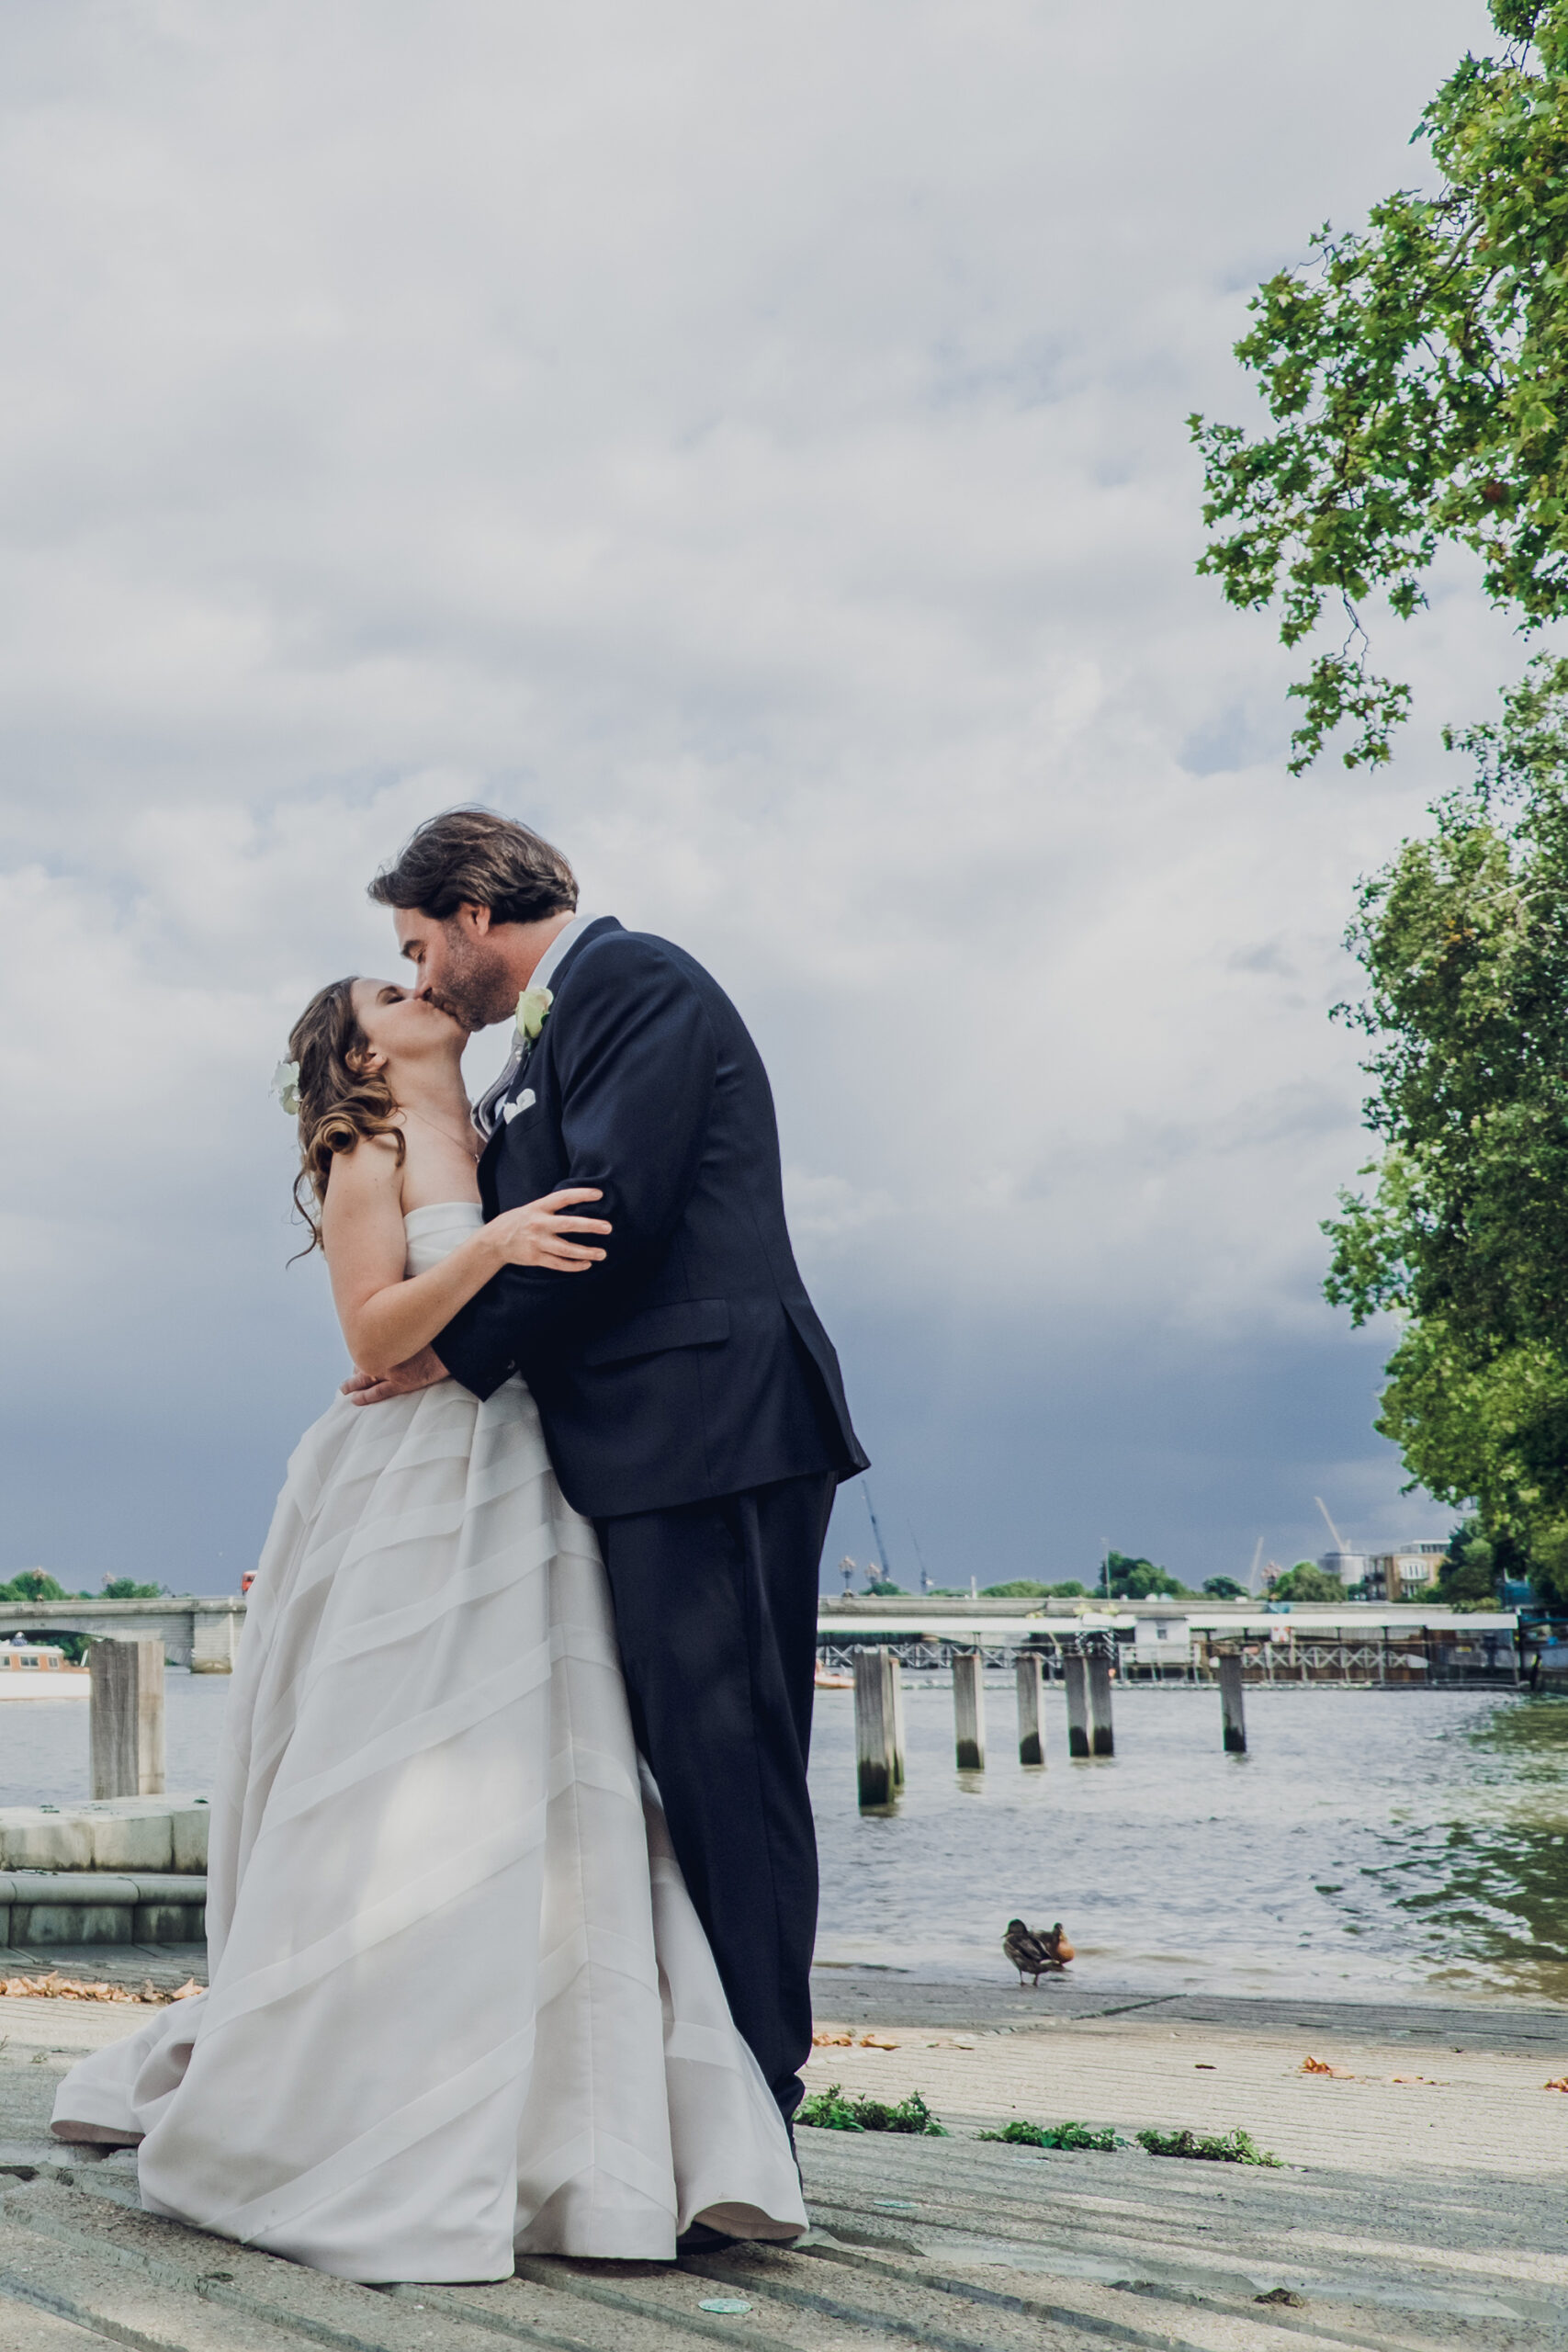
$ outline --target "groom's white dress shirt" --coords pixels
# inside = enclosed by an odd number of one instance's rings
[[[591,924],[600,918],[594,913],[579,911],[570,923],[550,943],[536,969],[527,986],[532,989],[549,988],[554,974],[572,943]]]
[[[475,1127],[487,1140],[502,1116],[505,1104],[507,1116],[523,1104],[507,1104],[507,1099],[536,1042],[518,1037],[502,1074],[480,1096],[471,1114]],[[593,912],[579,912],[548,944],[527,985],[529,990],[547,989],[558,967],[574,940],[598,918]]]

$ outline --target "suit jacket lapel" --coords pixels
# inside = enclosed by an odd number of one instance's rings
[[[497,1148],[511,1124],[504,1116],[504,1102],[514,1095],[548,1035],[563,988],[581,953],[592,941],[610,932],[624,928],[615,917],[603,917],[588,925],[559,962],[551,977],[551,1009],[538,1039],[528,1042],[513,1069],[509,1061],[505,1085],[494,1102],[495,1121],[478,1164],[482,1190],[488,1174],[493,1190],[493,1161]]]

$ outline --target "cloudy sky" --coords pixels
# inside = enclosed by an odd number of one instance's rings
[[[1428,92],[1488,26],[1479,0],[1198,0],[1179,10],[1147,0],[807,0],[717,8],[683,0],[2,0],[0,23],[0,719],[4,731],[6,1484],[0,1570],[42,1563],[73,1586],[129,1569],[186,1589],[231,1589],[256,1552],[287,1453],[344,1369],[319,1261],[288,1269],[291,1136],[266,1087],[293,1014],[323,978],[392,964],[365,880],[423,816],[471,798],[527,817],[574,856],[589,904],[690,946],[737,997],[773,1071],[799,1255],[845,1362],[893,1570],[906,1583],[1088,1575],[1104,1540],[1197,1577],[1322,1547],[1316,1493],[1360,1542],[1447,1527],[1370,1429],[1386,1333],[1357,1335],[1321,1302],[1321,1219],[1365,1155],[1354,1044],[1325,1017],[1355,977],[1338,944],[1356,877],[1385,858],[1445,778],[1438,725],[1481,715],[1522,658],[1456,564],[1426,619],[1384,649],[1418,685],[1417,719],[1391,775],[1285,776],[1285,657],[1192,571],[1201,536],[1187,413],[1253,413],[1230,350],[1256,280],[1425,166],[1407,139]],[[843,1495],[828,1559],[870,1550],[861,1487]],[[499,1032],[470,1049],[476,1083],[500,1060]]]

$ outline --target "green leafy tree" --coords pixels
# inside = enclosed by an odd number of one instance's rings
[[[1385,869],[1364,884],[1348,941],[1369,981],[1360,1005],[1341,1010],[1370,1041],[1367,1121],[1380,1145],[1369,1193],[1341,1193],[1341,1215],[1324,1227],[1334,1247],[1325,1294],[1360,1323],[1385,1310],[1401,1318],[1377,1427],[1399,1446],[1413,1478],[1461,1510],[1475,1503],[1488,1540],[1528,1558],[1541,1589],[1568,1596],[1568,663],[1541,659],[1505,698],[1502,721],[1461,737],[1474,776],[1437,806],[1434,835],[1408,842]]]
[[[1435,166],[1436,193],[1398,190],[1371,209],[1365,230],[1316,234],[1310,266],[1281,270],[1260,288],[1236,356],[1254,378],[1275,429],[1258,435],[1195,415],[1189,424],[1205,461],[1204,525],[1214,533],[1199,565],[1238,608],[1279,607],[1281,641],[1305,647],[1329,618],[1342,641],[1317,651],[1291,694],[1303,706],[1290,767],[1302,773],[1342,720],[1356,729],[1344,764],[1386,762],[1393,730],[1409,711],[1409,688],[1369,670],[1358,606],[1376,595],[1401,619],[1425,605],[1424,579],[1440,546],[1460,545],[1481,558],[1485,594],[1529,631],[1568,613],[1568,0],[1489,0],[1500,53],[1464,59],[1426,107],[1416,133]]]
[[[982,1589],[982,1597],[1030,1599],[1083,1597],[1086,1589],[1081,1582],[1072,1581],[1050,1585],[1041,1582],[1024,1579],[1019,1579]]]
[[[1439,1576],[1431,1590],[1431,1597],[1443,1605],[1462,1610],[1488,1609],[1496,1605],[1498,1581],[1503,1571],[1497,1557],[1504,1545],[1487,1535],[1477,1517],[1463,1518],[1450,1537]]]
[[[153,1599],[166,1596],[168,1588],[153,1583],[139,1583],[128,1577],[105,1577],[101,1589],[101,1598],[115,1600]]]
[[[1248,1599],[1247,1589],[1235,1579],[1224,1575],[1205,1579],[1201,1589],[1204,1594],[1215,1599],[1227,1601]]]
[[[1168,1571],[1145,1558],[1127,1556],[1112,1549],[1109,1554],[1109,1579],[1111,1595],[1116,1598],[1143,1599],[1156,1597],[1188,1598],[1188,1589]]]
[[[0,1601],[29,1602],[81,1597],[70,1595],[53,1577],[39,1567],[20,1572],[8,1582],[0,1585]]]
[[[1301,1561],[1278,1577],[1272,1589],[1271,1598],[1301,1603],[1325,1603],[1339,1601],[1346,1598],[1346,1589],[1339,1577],[1311,1561]]]
[[[0,1600],[37,1604],[48,1601],[89,1597],[84,1594],[71,1595],[52,1576],[39,1567],[20,1572],[7,1582],[0,1585]],[[79,1664],[85,1654],[88,1639],[86,1634],[54,1631],[46,1627],[32,1628],[28,1631],[42,1630],[51,1632],[51,1637],[71,1663]]]

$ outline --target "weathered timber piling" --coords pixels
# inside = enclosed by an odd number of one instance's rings
[[[956,1764],[960,1770],[981,1770],[985,1766],[985,1715],[982,1653],[976,1651],[955,1651],[953,1660]]]
[[[164,1646],[160,1636],[96,1639],[88,1645],[87,1659],[90,1673],[89,1718],[91,1787],[94,1799],[161,1794],[165,1789]]]
[[[1089,1705],[1092,1723],[1092,1752],[1097,1757],[1111,1757],[1114,1752],[1111,1699],[1111,1659],[1103,1651],[1096,1650],[1089,1655]]]
[[[1016,1661],[1019,1747],[1021,1765],[1042,1767],[1046,1763],[1042,1709],[1042,1659],[1037,1652],[1020,1652]]]
[[[1089,1758],[1092,1753],[1092,1722],[1088,1673],[1089,1660],[1081,1652],[1068,1650],[1063,1659],[1069,1753],[1074,1758]]]
[[[1239,1652],[1222,1652],[1217,1659],[1218,1678],[1221,1697],[1224,1748],[1228,1754],[1246,1754],[1247,1747],[1245,1722],[1243,1686],[1243,1661]]]
[[[895,1788],[901,1791],[906,1783],[906,1747],[901,1662],[890,1650],[884,1653],[891,1697],[891,1712],[893,1729],[893,1758]]]
[[[887,1810],[893,1805],[898,1781],[897,1665],[881,1647],[864,1646],[856,1650],[854,1696],[859,1807],[863,1810]]]

